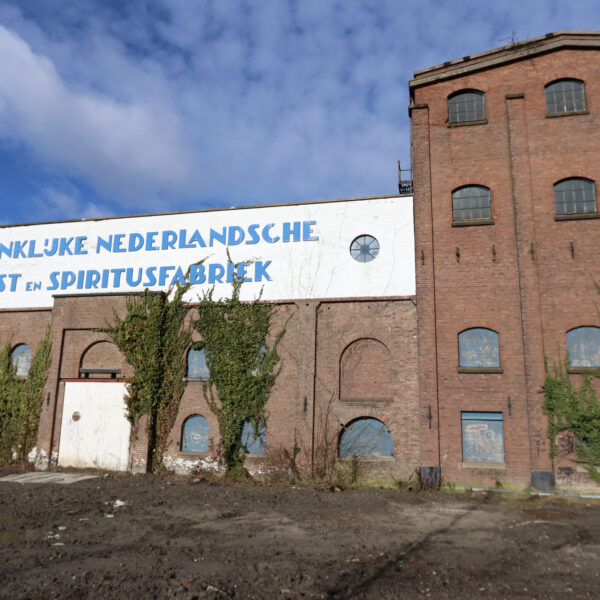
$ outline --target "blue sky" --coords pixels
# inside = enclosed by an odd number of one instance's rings
[[[127,0],[4,0],[0,5],[0,191],[2,224],[164,211],[392,194],[396,193],[396,160],[409,167],[408,81],[414,70],[560,29],[600,29],[600,4],[595,0],[465,0],[456,3],[449,0]]]

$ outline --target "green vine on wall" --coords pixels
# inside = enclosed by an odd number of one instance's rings
[[[554,459],[556,451],[555,439],[561,431],[567,430],[572,432],[576,441],[576,454],[578,459],[584,461],[591,477],[600,483],[600,474],[598,470],[600,463],[600,407],[592,383],[592,376],[588,374],[584,375],[582,385],[577,389],[573,385],[569,376],[569,365],[568,359],[559,366],[554,365],[552,372],[546,367],[546,378],[541,390],[545,394],[544,411],[548,418],[548,433],[552,459]]]
[[[197,308],[198,319],[192,324],[202,337],[202,341],[194,345],[195,349],[204,349],[210,376],[204,387],[205,398],[210,408],[217,418],[227,476],[244,473],[243,464],[247,451],[242,440],[244,423],[250,422],[257,437],[266,424],[265,406],[279,371],[276,367],[279,360],[277,346],[285,331],[285,327],[276,335],[270,349],[267,342],[272,319],[275,309],[273,305],[261,302],[260,297],[251,302],[241,302],[239,297],[243,280],[234,277],[231,297],[214,301],[212,289],[203,295]]]
[[[168,292],[151,292],[147,290],[140,296],[128,299],[126,316],[122,319],[115,311],[113,324],[99,330],[109,334],[134,370],[134,374],[128,381],[128,391],[125,399],[127,407],[127,418],[135,428],[141,415],[148,415],[148,470],[155,472],[162,470],[162,460],[186,384],[185,375],[187,350],[191,343],[191,328],[183,324],[189,308],[183,301],[183,296],[189,289],[189,285],[178,285]]]
[[[43,399],[43,390],[51,360],[51,348],[50,327],[48,327],[43,339],[36,349],[32,358],[28,374],[25,378],[16,376],[16,368],[13,364],[12,355],[11,340],[7,342],[0,352],[0,463],[7,463],[13,461],[21,462],[25,460],[36,442]]]

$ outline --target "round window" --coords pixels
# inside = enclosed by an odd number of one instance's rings
[[[360,262],[369,262],[376,258],[380,249],[379,243],[375,237],[366,234],[357,237],[352,242],[350,246],[350,255],[356,260]]]

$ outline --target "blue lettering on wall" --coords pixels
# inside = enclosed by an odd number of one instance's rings
[[[8,282],[5,282],[5,278],[8,277],[9,281],[9,286],[8,290],[11,292],[15,292],[17,287],[17,282],[21,275],[22,274],[0,274],[0,292],[6,291]]]

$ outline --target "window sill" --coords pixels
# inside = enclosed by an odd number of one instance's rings
[[[379,462],[383,461],[386,462],[390,462],[395,460],[395,456],[385,456],[359,455],[355,457],[361,461],[368,462]],[[345,462],[351,462],[354,458],[354,456],[339,456],[338,460]]]
[[[184,380],[188,382],[208,382],[209,379],[207,378],[200,378],[188,377],[184,377]]]
[[[450,128],[478,125],[487,124],[489,120],[485,119],[481,119],[481,120],[458,122],[447,123],[447,127]]]
[[[480,219],[482,220],[459,221],[454,221],[451,223],[452,227],[462,227],[475,226],[490,225],[494,225],[494,219]]]
[[[458,373],[475,374],[503,374],[503,367],[458,367]]]
[[[463,461],[460,466],[465,469],[491,470],[502,471],[506,470],[506,462],[497,462],[475,461]]]
[[[600,374],[600,367],[571,367],[567,370],[569,374]]]
[[[208,457],[209,453],[208,451],[201,451],[185,450],[181,450],[178,452],[182,455],[186,456],[203,457]]]
[[[600,219],[600,213],[596,212],[594,213],[578,213],[554,215],[554,221],[584,220],[593,219]]]
[[[546,114],[546,118],[553,118],[569,116],[584,115],[589,114],[590,110],[580,110],[578,111],[572,111],[557,113],[550,114]]]

